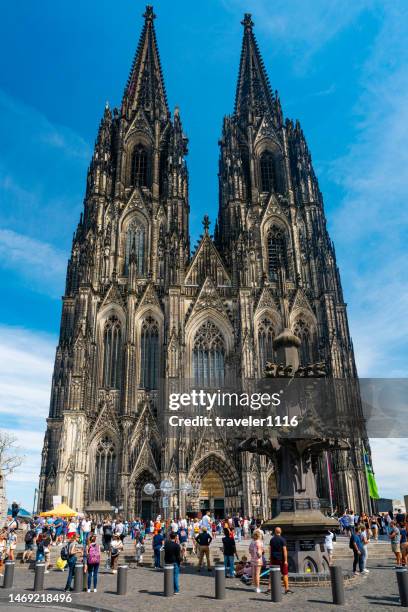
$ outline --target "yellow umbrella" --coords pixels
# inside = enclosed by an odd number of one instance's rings
[[[76,516],[78,513],[72,509],[67,505],[65,503],[61,503],[53,509],[49,511],[40,513],[40,516],[45,517],[55,516],[64,517]]]

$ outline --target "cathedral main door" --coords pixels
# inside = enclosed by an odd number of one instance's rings
[[[208,510],[217,518],[223,518],[225,515],[225,492],[223,480],[217,472],[213,470],[211,470],[206,473],[201,482],[199,497],[200,503],[200,509],[203,514]]]

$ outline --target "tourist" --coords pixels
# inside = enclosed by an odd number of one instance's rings
[[[397,526],[395,521],[391,521],[390,524],[389,537],[391,540],[391,547],[396,559],[396,566],[399,567],[401,566],[401,535],[400,530]]]
[[[333,541],[334,537],[334,533],[333,532],[329,530],[325,536],[325,540],[324,544],[327,552],[329,565],[332,565],[333,557],[334,544]]]
[[[91,522],[88,518],[84,517],[81,522],[80,525],[80,529],[81,541],[84,547],[85,546],[86,546],[91,531],[91,527],[92,523]]]
[[[248,517],[245,517],[243,521],[243,535],[244,539],[247,539],[249,535],[249,527],[250,525]]]
[[[224,559],[225,575],[233,579],[235,575],[234,562],[234,555],[239,560],[238,554],[237,553],[235,540],[232,532],[228,528],[224,528],[224,537],[222,538]]]
[[[93,590],[96,594],[97,590],[97,586],[98,572],[100,563],[101,555],[100,546],[97,544],[95,535],[90,535],[88,543],[86,547],[87,573],[87,589],[88,593],[91,592],[91,584],[93,578]]]
[[[366,525],[367,524],[364,523],[360,524],[360,537],[362,541],[364,550],[363,563],[364,561],[364,573],[369,573],[369,570],[366,569],[366,565],[368,558],[368,545],[370,540],[369,533],[369,529],[367,529]]]
[[[378,520],[376,516],[371,516],[370,521],[370,527],[374,541],[377,542],[378,540],[379,529]]]
[[[206,556],[207,564],[207,570],[211,572],[210,554],[209,547],[211,543],[213,538],[207,531],[207,527],[203,526],[201,532],[195,537],[195,541],[196,541],[199,547],[198,572],[200,572],[204,556]]]
[[[186,529],[187,528],[181,525],[180,526],[178,533],[178,539],[181,549],[181,558],[183,563],[187,563],[187,552],[188,538],[188,534]]]
[[[3,531],[0,531],[0,576],[3,576],[2,569],[3,571],[3,567],[5,560],[6,555],[7,539],[7,533],[5,530],[1,530]]]
[[[408,525],[407,523],[403,523],[400,529],[400,533],[401,539],[400,538],[401,557],[401,565],[404,567],[408,566],[407,565],[408,550],[407,529]]]
[[[353,550],[354,557],[353,560],[353,573],[357,575],[357,565],[358,565],[360,573],[367,573],[364,569],[364,545],[362,540],[360,536],[360,527],[356,526],[350,537],[349,547]]]
[[[123,543],[119,533],[115,532],[113,536],[111,541],[110,556],[110,562],[112,573],[115,574],[117,573],[118,562],[121,550],[123,550]]]
[[[110,552],[112,536],[113,532],[111,523],[109,520],[105,519],[103,523],[102,530],[102,543],[104,552],[108,553]]]
[[[237,543],[241,541],[242,533],[242,520],[238,512],[233,519],[234,529],[236,536]]]
[[[10,561],[14,561],[15,559],[14,554],[15,556],[15,551],[17,544],[17,537],[16,533],[14,529],[13,529],[8,532],[7,541],[7,552],[8,560]]]
[[[252,583],[257,593],[261,593],[260,584],[260,575],[262,564],[262,556],[264,552],[264,548],[263,544],[262,539],[258,530],[253,530],[252,540],[249,547],[249,552],[251,560],[252,572]]]
[[[181,553],[180,546],[177,542],[177,534],[171,531],[169,538],[165,540],[164,549],[164,562],[167,564],[173,565],[174,569],[174,593],[177,594],[179,593],[179,577],[181,558]]]
[[[33,554],[36,535],[36,531],[30,525],[25,534],[25,549],[23,553],[22,559],[22,563],[28,562],[32,560],[32,556]]]
[[[288,561],[287,544],[286,540],[282,535],[282,531],[280,527],[276,527],[273,535],[270,541],[270,562],[271,566],[279,566],[284,584],[285,594],[289,594],[293,592],[289,589],[288,569]]]
[[[154,534],[152,541],[152,544],[154,556],[154,566],[156,569],[160,569],[161,565],[160,552],[164,541],[164,537],[161,531],[159,532]]]
[[[144,538],[140,531],[141,530],[136,530],[135,535],[135,559],[136,565],[141,565],[143,561],[143,555],[145,551],[144,542]]]
[[[43,532],[42,540],[43,548],[43,552],[45,563],[45,573],[48,574],[49,572],[49,568],[51,565],[50,557],[51,555],[51,549],[50,551],[52,541],[51,537],[51,533],[49,527],[44,527]]]
[[[123,543],[124,540],[126,535],[125,531],[125,527],[122,518],[120,517],[115,526],[115,532],[119,537],[122,543]]]
[[[68,569],[68,573],[67,582],[65,587],[65,591],[70,591],[72,582],[75,572],[75,568],[77,561],[77,554],[80,554],[81,550],[81,547],[79,547],[77,541],[79,537],[77,533],[74,533],[71,538],[68,544],[67,551],[68,560],[67,558]]]
[[[399,529],[400,528],[405,524],[405,515],[402,511],[401,509],[397,509],[396,514],[395,520]]]
[[[68,526],[67,534],[68,540],[72,540],[73,537],[76,533],[77,535],[77,524],[74,519],[73,517],[72,517],[68,525]]]
[[[200,522],[200,527],[203,529],[205,527],[207,531],[211,532],[211,523],[212,523],[210,515],[210,511],[207,511],[202,518]]]
[[[242,560],[238,560],[238,561],[235,568],[235,573],[237,577],[241,577],[244,573],[245,569],[246,568],[251,565],[249,564],[248,559],[244,554],[241,559]]]

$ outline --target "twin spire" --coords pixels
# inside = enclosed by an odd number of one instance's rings
[[[250,121],[253,119],[252,115],[261,117],[267,114],[273,115],[276,103],[276,98],[273,94],[261,55],[253,31],[254,24],[250,14],[246,13],[241,23],[244,27],[244,33],[241,54],[238,80],[236,92],[234,113],[238,118]]]
[[[143,16],[145,21],[125,91],[123,103],[126,110],[133,110],[137,108],[143,108],[153,118],[165,118],[169,117],[169,111],[162,72],[154,25],[155,16],[152,5],[148,5]],[[273,115],[278,101],[272,92],[264,65],[253,31],[254,24],[250,14],[246,13],[242,22],[244,32],[235,102],[235,115],[245,120],[251,120],[251,115],[260,116],[267,114]]]
[[[152,118],[167,119],[169,112],[164,82],[154,26],[154,20],[156,16],[151,5],[147,5],[146,10],[143,16],[145,20],[139,42],[133,62],[124,95],[123,104],[126,110],[133,110],[139,108],[143,108]]]

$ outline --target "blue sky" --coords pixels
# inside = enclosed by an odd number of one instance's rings
[[[274,89],[279,90],[285,115],[300,120],[311,150],[340,267],[360,376],[407,376],[408,334],[407,243],[408,137],[408,5],[402,0],[315,0],[309,4],[299,0],[216,0],[199,3],[156,1],[156,28],[170,108],[179,105],[184,128],[190,140],[189,153],[191,224],[193,238],[200,234],[200,221],[205,211],[214,219],[217,207],[218,142],[223,115],[232,112],[241,44],[243,12],[252,12],[256,36]],[[37,480],[55,347],[59,328],[60,303],[71,240],[82,206],[86,172],[105,101],[119,105],[141,29],[145,3],[132,0],[42,1],[41,6],[28,0],[21,0],[3,9],[0,30],[0,274],[3,290],[0,302],[0,427],[14,431],[26,456],[22,468],[9,480],[8,493],[30,507]],[[404,476],[408,451],[407,440],[373,441],[375,466],[382,495],[398,497],[407,492]]]

